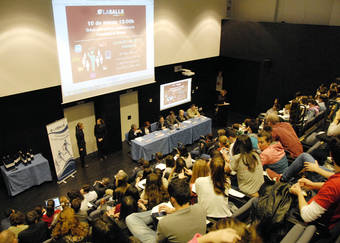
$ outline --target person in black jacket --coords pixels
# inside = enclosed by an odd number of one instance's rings
[[[168,128],[168,124],[166,120],[165,120],[163,116],[160,116],[160,118],[157,124],[157,130],[163,130],[167,128]]]
[[[106,159],[105,150],[105,142],[107,131],[106,126],[103,119],[99,118],[98,117],[94,130],[94,134],[96,138],[97,145],[98,151],[98,156],[100,159],[101,160]]]
[[[30,211],[26,214],[26,221],[29,226],[26,230],[20,232],[18,236],[19,242],[22,243],[29,243],[36,242],[38,243],[43,242],[49,238],[49,231],[47,225],[48,224],[43,221],[39,221],[39,217],[38,213],[34,210]]]
[[[85,166],[87,169],[88,165],[85,165],[85,157],[87,153],[86,150],[86,144],[83,131],[83,123],[79,122],[76,126],[76,135],[77,143],[79,151],[80,158],[81,164],[81,165],[84,169]]]

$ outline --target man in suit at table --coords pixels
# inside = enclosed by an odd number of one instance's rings
[[[157,130],[163,130],[167,128],[168,128],[168,124],[165,120],[163,116],[161,116],[157,124]]]
[[[137,137],[142,136],[142,132],[139,128],[138,130],[137,127],[134,123],[133,125],[132,123],[131,128],[128,134],[128,141],[130,141],[136,138]]]
[[[200,116],[200,113],[198,111],[198,106],[197,108],[195,104],[192,104],[190,108],[187,110],[187,114],[188,118],[192,118]]]

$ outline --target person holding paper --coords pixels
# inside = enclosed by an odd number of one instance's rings
[[[200,116],[200,113],[198,111],[198,106],[197,108],[195,104],[190,105],[192,106],[187,110],[187,116],[190,118],[192,118]]]
[[[137,137],[142,136],[143,133],[142,132],[139,128],[138,130],[137,127],[134,123],[133,125],[132,123],[131,128],[128,134],[128,141],[130,141],[136,138]]]

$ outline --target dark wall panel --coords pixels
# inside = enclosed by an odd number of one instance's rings
[[[249,22],[243,22],[227,20],[222,20],[222,29],[220,55],[224,57],[230,57],[240,59],[257,61],[262,64],[260,71],[260,80],[258,84],[256,106],[263,111],[269,107],[277,95],[283,104],[293,97],[296,91],[302,91],[307,94],[311,93],[322,83],[328,83],[336,78],[340,76],[340,47],[339,43],[340,35],[340,27],[330,26],[305,25],[281,23]],[[266,63],[264,60],[270,60]]]

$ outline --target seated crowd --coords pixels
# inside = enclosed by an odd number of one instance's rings
[[[257,119],[246,119],[243,124],[234,124],[232,127],[218,130],[216,137],[209,135],[201,139],[197,147],[190,151],[183,145],[167,156],[157,153],[155,162],[141,159],[130,175],[121,169],[111,178],[103,178],[90,185],[85,185],[60,197],[60,206],[56,208],[53,200],[48,200],[45,207],[38,206],[25,213],[12,209],[7,210],[1,224],[0,242],[91,242],[95,243],[116,242],[271,242],[259,227],[264,227],[261,222],[255,221],[249,224],[239,217],[246,205],[251,205],[252,214],[259,214],[261,210],[255,210],[270,200],[268,193],[282,185],[287,187],[289,192],[285,197],[289,197],[290,206],[281,216],[287,221],[288,210],[295,207],[297,213],[296,217],[302,224],[314,222],[325,226],[320,229],[318,240],[331,239],[339,236],[340,201],[340,110],[330,110],[332,120],[326,132],[327,150],[330,154],[325,158],[328,162],[318,161],[310,154],[305,152],[289,118],[286,122],[278,115],[279,105],[277,99],[262,123]],[[314,101],[308,100],[307,108],[316,114],[322,110],[329,109],[328,100],[337,100],[338,88],[332,84],[328,91],[324,86],[319,88]],[[172,111],[166,119],[161,117],[158,124],[158,129],[187,119],[181,109],[178,118]],[[140,134],[146,134],[151,130],[148,121],[142,130],[133,125],[128,138],[132,139]],[[250,200],[242,206],[231,194],[233,188],[245,194],[244,200]],[[194,104],[186,113],[190,118],[199,115]],[[294,103],[304,99],[299,96],[290,105],[293,110]],[[265,225],[270,229],[271,225]]]

